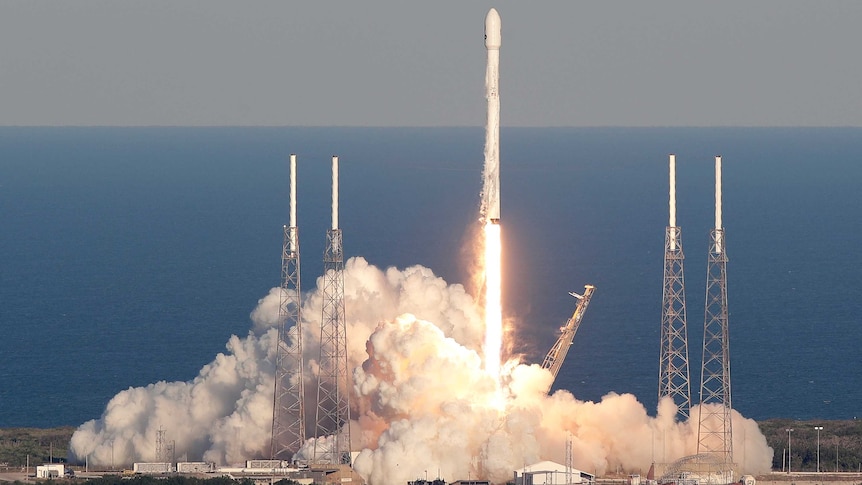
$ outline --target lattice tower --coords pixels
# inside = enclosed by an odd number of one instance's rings
[[[700,397],[701,409],[698,432],[698,454],[709,453],[717,455],[725,463],[732,463],[731,384],[729,350],[727,292],[725,238],[723,229],[712,230],[712,242],[708,262],[707,281]]]
[[[664,265],[664,274],[659,371],[659,379],[658,400],[670,396],[678,407],[678,419],[683,420],[689,419],[691,404],[691,396],[684,275],[684,256],[682,246],[681,228],[668,226],[666,230]]]
[[[338,226],[337,210],[338,164],[337,157],[333,157],[333,220],[332,229],[327,230],[326,247],[324,254],[324,274],[318,383],[317,389],[316,430],[313,455],[315,463],[350,464],[350,431],[349,427],[350,415],[349,397],[350,381],[349,377],[344,297],[344,266],[342,233]],[[326,443],[321,442],[322,437],[329,437]]]
[[[303,374],[301,309],[300,262],[297,227],[284,226],[284,238],[282,258],[282,279],[279,312],[280,324],[276,362],[271,451],[271,459],[289,460],[299,449],[305,440],[304,393]]]
[[[156,443],[156,462],[163,463],[167,462],[167,450],[165,440],[166,430],[160,426],[161,427],[157,430]]]
[[[700,400],[701,406],[698,431],[698,454],[708,453],[715,456],[722,463],[733,464],[731,408],[732,410],[728,326],[727,280],[726,265],[726,239],[721,216],[721,157],[715,157],[715,227],[711,234],[711,243],[708,257],[701,379]]]

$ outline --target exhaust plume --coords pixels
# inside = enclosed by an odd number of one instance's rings
[[[632,394],[608,394],[599,402],[582,402],[567,390],[545,395],[552,375],[538,365],[526,365],[513,360],[502,365],[499,385],[483,368],[484,325],[481,308],[460,284],[450,285],[424,267],[378,269],[361,258],[352,258],[345,264],[345,298],[349,340],[349,359],[353,374],[351,435],[357,452],[354,468],[373,485],[401,482],[423,476],[425,470],[438,470],[447,482],[470,477],[502,482],[510,478],[513,470],[544,459],[563,463],[567,433],[573,435],[575,468],[600,474],[619,469],[642,473],[650,465],[653,447],[665,450],[667,462],[692,453],[696,449],[697,421],[676,423],[676,408],[671,400],[663,400],[653,418]],[[155,440],[160,427],[167,431],[166,440],[174,441],[177,460],[204,460],[226,465],[269,456],[279,288],[272,289],[252,312],[253,327],[245,337],[231,336],[225,348],[189,382],[161,382],[121,391],[111,399],[101,417],[80,425],[70,443],[70,459],[103,467],[113,463],[127,466],[136,461],[155,461]],[[756,424],[734,412],[734,428],[747,431],[735,434],[734,450],[744,450],[744,473],[760,473],[770,470],[772,453]],[[305,296],[303,305],[306,382],[314,382],[318,346],[321,291],[315,290]]]

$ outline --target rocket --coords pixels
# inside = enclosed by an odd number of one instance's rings
[[[499,122],[500,114],[499,91],[499,52],[501,44],[501,22],[499,13],[492,7],[485,17],[485,45],[487,53],[487,62],[485,83],[487,103],[486,136],[483,192],[482,207],[482,214],[487,222],[498,224],[500,219],[500,189],[499,166]]]

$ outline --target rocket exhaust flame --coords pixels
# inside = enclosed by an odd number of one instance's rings
[[[499,377],[500,373],[501,350],[502,346],[502,319],[501,286],[502,282],[501,261],[501,226],[489,221],[484,228],[485,246],[484,250],[485,268],[485,318],[486,330],[484,346],[485,370],[493,376]]]

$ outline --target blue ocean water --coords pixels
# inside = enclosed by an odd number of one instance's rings
[[[287,154],[299,154],[299,221],[303,251],[303,276],[308,282],[318,274],[329,217],[329,158],[336,153],[341,159],[341,220],[347,256],[363,256],[380,267],[424,264],[450,282],[466,282],[463,242],[476,216],[484,142],[482,128],[0,128],[0,427],[75,425],[100,416],[108,400],[120,390],[164,380],[189,380],[220,351],[231,334],[246,335],[251,309],[280,279],[281,226],[287,221]],[[540,361],[575,306],[568,293],[594,283],[597,291],[556,384],[583,399],[597,400],[609,392],[633,392],[653,413],[656,401],[663,248],[667,213],[667,154],[677,154],[678,224],[683,230],[693,388],[699,378],[707,249],[713,218],[713,156],[721,154],[724,168],[724,221],[727,237],[733,406],[749,418],[847,419],[859,416],[862,399],[862,325],[860,186],[862,179],[862,130],[786,128],[502,128],[501,145],[506,314],[518,317],[517,348],[528,361]]]

